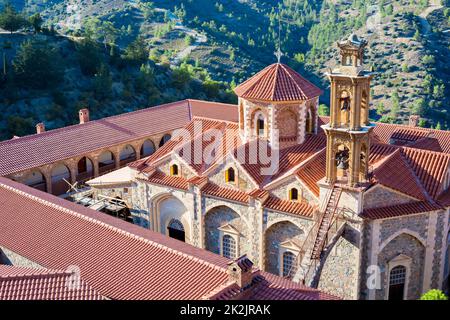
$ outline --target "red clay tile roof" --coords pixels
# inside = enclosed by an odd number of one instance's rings
[[[4,209],[0,210],[0,245],[46,268],[58,270],[63,270],[72,265],[78,266],[81,272],[81,277],[104,296],[113,299],[199,299],[227,283],[229,279],[227,272],[228,259],[165,236],[70,202],[4,178],[0,178],[0,206]],[[333,297],[297,284],[291,284],[303,294],[297,293],[298,299]],[[274,288],[273,295],[289,284],[277,276],[265,275],[269,288]],[[262,296],[271,296],[270,290]]]
[[[197,116],[211,119],[222,120],[232,122],[239,122],[238,106],[237,105],[205,101],[189,99],[188,100],[191,110],[192,116],[195,117]]]
[[[402,140],[411,142],[406,146],[420,149],[424,149],[446,153],[450,153],[450,130],[440,130],[418,127],[412,127],[405,125],[375,122],[376,126],[373,130],[372,138],[380,143],[389,144],[392,138]],[[329,122],[329,117],[323,116],[319,118],[319,125],[326,124]],[[425,138],[435,139],[437,141],[431,141]]]
[[[336,300],[336,297],[316,290],[312,291],[311,289],[288,280],[266,272],[260,272],[263,277],[259,278],[260,282],[258,288],[250,299],[251,300]]]
[[[374,179],[380,184],[408,195],[417,199],[418,200],[426,200],[427,198],[424,188],[420,184],[412,169],[411,169],[402,155],[400,149],[398,149],[378,166],[377,166],[373,172]]]
[[[389,218],[420,213],[440,210],[443,208],[439,205],[431,202],[425,201],[419,201],[403,204],[383,207],[368,209],[363,210],[362,217],[373,219],[380,219]]]
[[[185,100],[153,107],[88,122],[84,124],[78,124],[23,137],[0,142],[0,176],[2,176],[85,154],[93,151],[157,134],[174,130],[183,127],[195,116],[217,118],[223,120],[234,121],[238,118],[237,106],[226,104],[193,100]]]
[[[326,152],[327,151],[323,150],[318,153],[318,155],[313,158],[300,168],[296,173],[297,177],[302,180],[309,189],[318,197],[320,192],[319,186],[317,185],[318,181],[322,179],[325,175],[326,159]]]
[[[172,187],[178,189],[187,190],[189,186],[188,187],[188,182],[185,178],[181,177],[173,176],[169,176],[159,171],[155,171],[152,175],[148,177],[147,181],[151,183]]]
[[[278,63],[276,63],[267,67],[234,89],[234,91],[239,97],[252,100],[276,102],[301,101],[320,96],[323,92],[318,88],[295,71],[286,65]]]
[[[0,300],[100,300],[105,299],[98,292],[91,287],[83,279],[75,280],[72,272],[57,270],[38,269],[26,268],[12,266],[0,265]],[[78,287],[71,288],[70,285],[76,285],[79,280]]]
[[[66,201],[0,177],[0,205],[5,209],[0,211],[0,245],[46,268],[64,270],[72,264],[80,268],[82,278],[108,298],[117,299],[197,299],[217,286],[227,281],[226,265],[228,260],[214,254],[110,216]]]
[[[413,170],[430,196],[435,200],[444,191],[443,188],[444,182],[446,178],[450,164],[450,154],[436,152],[425,150],[404,147],[402,150],[402,154],[406,159]]]
[[[221,187],[215,184],[211,183],[207,183],[201,190],[203,194],[209,195],[215,197],[224,198],[235,201],[244,203],[248,203],[250,198],[248,194],[238,189]]]
[[[265,202],[263,206],[268,209],[278,211],[289,213],[306,217],[311,218],[315,210],[311,205],[304,201],[300,202],[285,200],[280,199],[272,196],[270,196]]]
[[[260,271],[260,275],[255,276],[252,285],[254,289],[254,294],[246,299],[248,300],[338,300],[339,298],[301,285],[269,273]],[[229,282],[202,298],[213,300],[232,300],[239,296],[240,289],[235,282]]]

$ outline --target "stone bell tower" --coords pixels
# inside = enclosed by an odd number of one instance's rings
[[[373,73],[363,69],[364,50],[368,42],[352,34],[347,40],[338,42],[341,58],[340,66],[326,74],[331,82],[330,113],[330,122],[322,127],[327,135],[327,148],[326,183],[340,182],[353,187],[366,180],[368,171],[368,162],[370,146],[369,135],[374,126],[369,121],[369,111],[370,83]]]

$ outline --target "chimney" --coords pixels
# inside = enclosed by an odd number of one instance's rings
[[[234,282],[240,287],[242,291],[247,289],[251,287],[253,280],[253,262],[244,255],[228,263],[228,274],[229,280]]]
[[[45,132],[45,124],[41,122],[42,123],[38,123],[36,126],[36,132],[37,134],[41,134],[41,133]]]
[[[82,124],[89,122],[89,110],[86,108],[79,110],[79,123]]]
[[[413,127],[417,127],[418,125],[418,121],[419,123],[420,116],[416,115],[410,115],[409,120],[409,126]]]

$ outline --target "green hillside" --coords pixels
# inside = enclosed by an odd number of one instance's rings
[[[138,0],[18,0],[11,2],[25,18],[37,13],[42,17],[43,31],[35,35],[31,26],[27,26],[12,35],[5,32],[0,37],[6,59],[7,73],[2,82],[0,106],[6,111],[0,117],[0,124],[5,129],[1,139],[32,132],[35,122],[44,121],[52,128],[75,122],[75,110],[82,105],[89,105],[95,118],[188,97],[232,102],[236,99],[231,92],[231,88],[267,65],[276,61],[274,53],[280,43],[283,54],[282,60],[327,91],[328,83],[323,74],[328,67],[333,67],[337,60],[336,40],[346,37],[353,32],[369,40],[368,62],[378,73],[373,85],[371,118],[378,121],[403,123],[412,113],[422,115],[421,125],[446,128],[450,126],[449,103],[449,5],[440,1],[412,0],[286,0],[280,1],[258,0],[156,0],[152,1]],[[23,43],[31,40],[32,46],[43,46],[61,58],[59,81],[42,88],[23,85],[14,64]],[[96,58],[94,64],[86,67],[82,57],[90,57],[93,51]],[[320,102],[327,104],[329,93],[326,91]]]

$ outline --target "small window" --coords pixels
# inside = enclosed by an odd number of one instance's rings
[[[174,164],[172,166],[171,164],[170,171],[170,175],[173,176],[178,176],[179,174],[179,170],[178,165]]]
[[[291,275],[292,275],[293,272],[295,272],[294,268],[295,256],[292,252],[288,251],[287,251],[283,253],[282,260],[283,265],[282,266],[282,271],[283,277],[287,277]]]
[[[235,181],[235,172],[233,168],[228,168],[225,172],[225,181],[228,183],[232,182],[233,184]]]
[[[257,120],[257,132],[259,136],[264,136],[265,132],[265,123],[263,115],[259,115],[258,119]]]
[[[232,236],[228,235],[224,235],[222,239],[222,255],[226,258],[232,259],[236,257],[236,242],[234,238]]]
[[[298,201],[299,197],[298,196],[298,189],[294,188],[293,188],[289,190],[289,200],[294,201]]]
[[[389,300],[402,300],[404,299],[404,295],[406,278],[406,269],[405,267],[400,265],[400,266],[395,267],[391,270],[390,274],[389,289]]]

